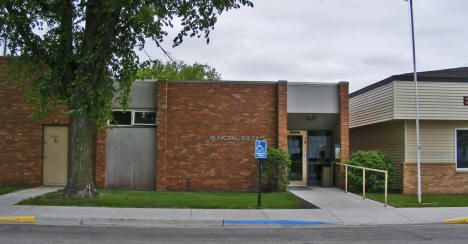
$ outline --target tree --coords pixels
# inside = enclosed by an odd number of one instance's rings
[[[180,80],[221,80],[221,73],[216,72],[215,68],[213,68],[206,64],[202,64],[196,63],[192,65],[185,64],[183,61],[175,62],[177,61],[163,63],[163,62],[159,60],[155,60],[151,62],[145,62],[142,66],[137,72],[136,77],[138,79],[157,79]]]
[[[0,36],[9,38],[8,46],[11,54],[20,56],[14,59],[14,73],[19,74],[31,80],[28,97],[36,110],[36,117],[42,117],[46,115],[58,105],[65,105],[70,115],[69,136],[69,161],[67,183],[64,192],[64,197],[90,197],[99,195],[92,180],[91,167],[91,145],[93,128],[101,128],[110,117],[111,99],[119,93],[117,101],[125,108],[131,84],[140,63],[134,49],[143,49],[146,41],[152,39],[158,47],[168,35],[168,30],[176,25],[181,28],[172,42],[174,47],[182,43],[185,37],[204,37],[209,43],[209,35],[215,24],[219,15],[226,11],[244,6],[254,6],[249,0],[117,0],[1,0],[0,5]]]

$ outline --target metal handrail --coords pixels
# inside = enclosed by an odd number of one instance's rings
[[[385,173],[385,196],[384,205],[386,208],[387,204],[387,198],[388,178],[388,171],[384,170],[375,169],[363,167],[347,164],[339,163],[335,162],[335,164],[342,165],[346,166],[345,167],[345,191],[347,194],[348,190],[348,167],[358,168],[363,170],[363,196],[364,200],[366,198],[365,193],[365,172],[366,170],[378,172],[383,173]]]

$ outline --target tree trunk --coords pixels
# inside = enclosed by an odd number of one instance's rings
[[[64,191],[64,197],[69,198],[79,198],[94,197],[100,195],[94,184],[92,176],[91,160],[93,123],[91,120],[87,111],[84,111],[78,114],[74,114],[70,116],[69,136],[68,171],[67,184]]]

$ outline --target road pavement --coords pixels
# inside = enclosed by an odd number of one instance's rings
[[[46,243],[97,243],[102,244],[113,243],[274,243],[380,243],[435,243],[440,244],[461,243],[466,244],[468,240],[468,225],[408,225],[356,226],[336,226],[300,228],[151,228],[87,226],[52,226],[17,224],[0,224],[0,243],[33,243],[37,244]]]

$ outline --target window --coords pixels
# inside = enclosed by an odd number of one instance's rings
[[[133,111],[127,110],[126,112],[122,111],[112,111],[112,113],[113,119],[109,121],[109,125],[120,126],[133,126],[152,125],[156,125],[156,112],[152,111]]]
[[[465,96],[463,97],[464,105],[468,105],[468,96]]]
[[[125,111],[112,111],[112,116],[113,118],[110,122],[111,125],[131,125],[132,119],[131,112],[129,111],[123,112]]]
[[[154,112],[134,112],[134,124],[151,125],[157,124],[156,123],[156,113]]]
[[[309,131],[308,130],[307,148],[308,162],[330,162],[332,154],[331,155],[332,141],[332,132],[328,130],[313,130]]]
[[[468,170],[468,129],[456,129],[456,165],[457,169]]]

